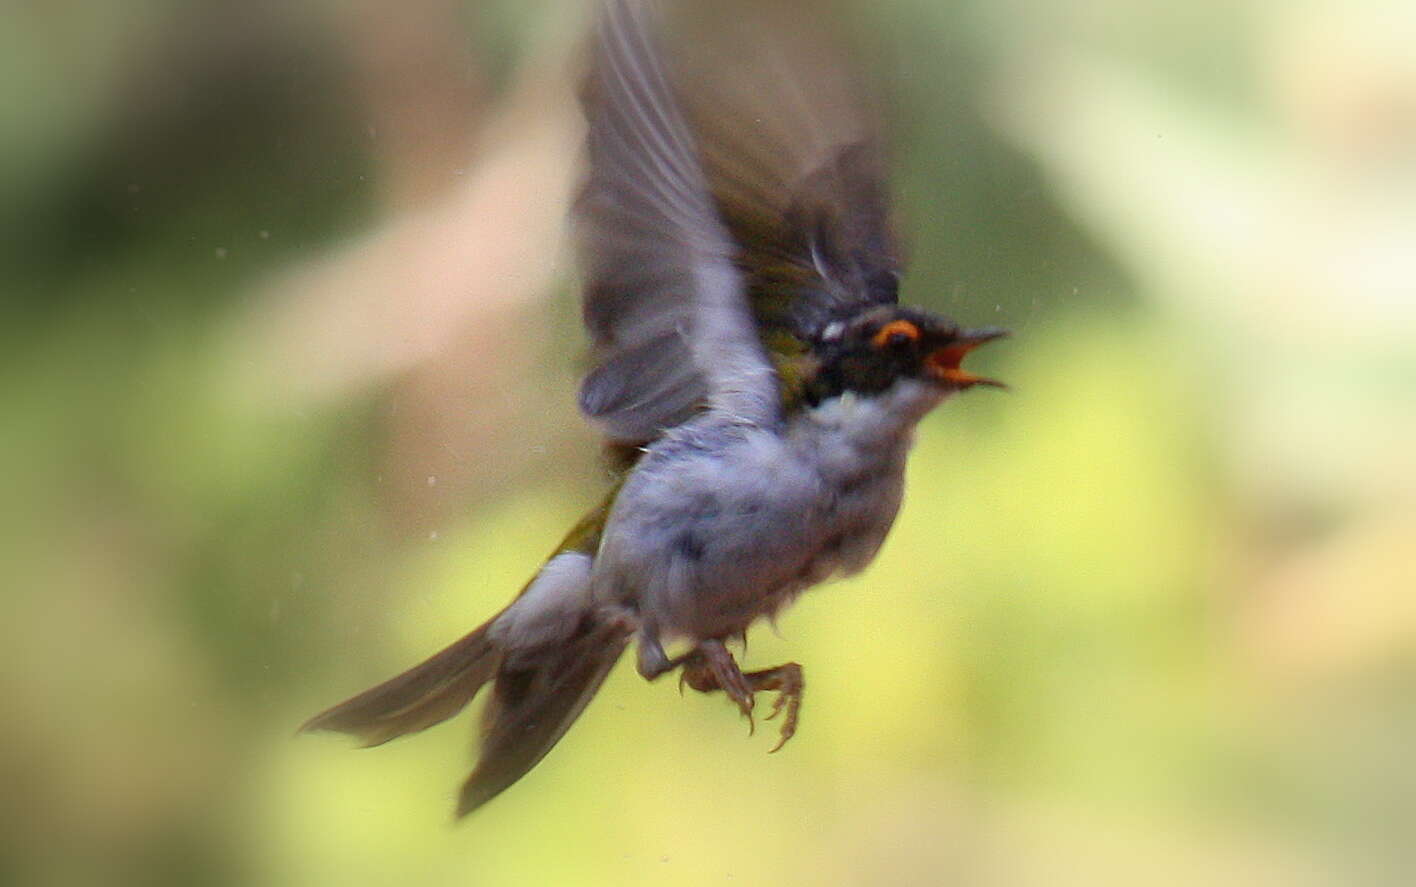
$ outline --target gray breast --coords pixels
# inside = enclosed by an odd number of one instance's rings
[[[706,639],[740,633],[761,616],[770,615],[806,588],[838,573],[855,573],[873,558],[898,512],[908,435],[879,404],[863,403],[819,414],[801,414],[783,432],[729,423],[689,423],[652,446],[617,498],[595,566],[594,596],[634,606],[667,635]]]

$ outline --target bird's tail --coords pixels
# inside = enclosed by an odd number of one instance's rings
[[[313,717],[300,728],[302,732],[325,730],[343,732],[358,738],[365,747],[376,746],[403,735],[425,729],[452,717],[471,701],[480,688],[495,675],[503,656],[489,637],[490,621],[418,665]]]
[[[630,635],[624,626],[606,619],[587,606],[560,615],[567,618],[554,633],[506,630],[519,604],[530,603],[535,584],[504,612],[417,666],[315,716],[300,728],[304,731],[328,730],[348,733],[370,747],[433,726],[460,712],[487,682],[493,682],[492,695],[483,715],[479,761],[461,791],[456,815],[465,816],[515,782],[543,758],[582,712],[626,647]]]
[[[498,667],[490,701],[484,711],[479,761],[460,791],[457,816],[465,816],[503,791],[538,763],[560,739],[591,700],[626,647],[630,636],[623,627],[586,613],[568,640],[506,655]]]

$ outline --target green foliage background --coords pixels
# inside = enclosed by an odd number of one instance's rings
[[[1416,75],[1408,49],[1416,18],[1400,3],[881,2],[858,12],[891,95],[901,204],[913,252],[906,297],[970,323],[1010,325],[1016,336],[979,360],[1014,391],[970,393],[923,423],[900,524],[868,574],[815,591],[750,642],[748,662],[802,661],[809,681],[801,732],[779,756],[723,703],[617,670],[575,730],[524,783],[456,829],[447,820],[471,751],[469,719],[372,751],[350,752],[338,738],[291,738],[305,716],[425,656],[497,610],[604,485],[592,438],[573,411],[580,332],[559,220],[573,171],[572,50],[586,10],[575,3],[138,3],[11,7],[0,13],[0,482],[0,585],[5,589],[0,678],[0,882],[20,884],[1400,884],[1415,871],[1416,453]]]

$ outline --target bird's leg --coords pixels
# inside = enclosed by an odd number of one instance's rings
[[[657,626],[646,621],[639,628],[637,651],[637,669],[641,676],[651,681],[678,666],[682,658],[670,659],[666,653],[660,640]]]
[[[779,740],[772,752],[779,750],[796,730],[804,684],[802,669],[796,662],[744,674],[721,641],[709,640],[701,643],[691,652],[682,658],[681,686],[685,684],[699,692],[723,691],[749,720],[750,731],[756,729],[752,714],[755,692],[764,690],[778,693],[768,720],[785,712]]]

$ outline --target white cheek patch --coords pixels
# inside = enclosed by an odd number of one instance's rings
[[[580,552],[567,552],[556,556],[546,563],[522,595],[498,617],[490,630],[491,638],[500,645],[515,648],[559,641],[569,637],[586,608],[589,598],[589,579],[592,561],[591,555]]]

